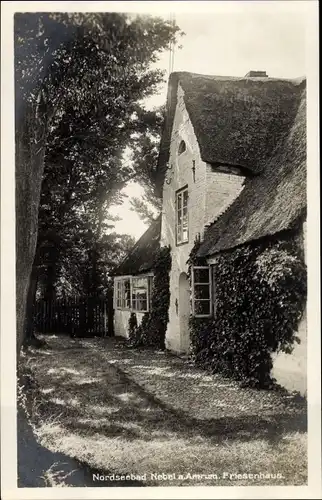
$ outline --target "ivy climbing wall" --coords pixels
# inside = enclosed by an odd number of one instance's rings
[[[297,330],[297,336],[301,342],[295,344],[292,353],[286,353],[281,351],[273,354],[273,366],[271,374],[280,385],[291,391],[298,391],[303,396],[307,396],[307,337],[308,333],[307,328],[307,308],[305,305],[305,309]],[[307,265],[307,224],[305,220],[303,224],[303,247],[305,262]]]
[[[274,381],[273,359],[276,355],[293,356],[297,345],[301,346],[302,352],[306,350],[305,342],[301,342],[302,331],[300,326],[305,319],[306,295],[306,269],[301,235],[298,229],[290,233],[240,247],[219,255],[214,264],[215,299],[215,317],[207,319],[191,317],[190,323],[191,337],[191,351],[195,363],[202,367],[238,380],[249,386],[260,387],[270,387]],[[198,240],[189,260],[189,271],[193,265],[202,265],[197,256]]]

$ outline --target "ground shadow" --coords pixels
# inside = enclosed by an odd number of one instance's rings
[[[236,417],[229,416],[206,419],[199,419],[191,417],[184,411],[172,407],[159,399],[132,380],[118,367],[114,367],[125,387],[150,403],[148,412],[141,408],[122,406],[112,416],[107,424],[102,423],[98,429],[102,434],[114,437],[121,434],[123,438],[130,440],[135,439],[141,439],[150,440],[150,434],[156,430],[165,434],[176,433],[183,437],[191,437],[197,434],[208,438],[210,442],[218,443],[223,440],[232,440],[247,441],[259,439],[266,440],[271,444],[278,443],[284,433],[298,432],[303,433],[307,431],[307,416],[305,406],[299,406],[298,411],[291,413],[285,411],[275,412],[264,416],[256,415],[243,415]],[[87,435],[97,433],[98,427],[92,426],[90,422],[86,423],[75,422],[78,430]],[[136,424],[134,428],[127,428],[125,424]],[[65,425],[72,430],[75,423]]]
[[[91,468],[87,465],[72,458],[63,453],[50,451],[49,449],[39,444],[29,423],[23,409],[18,406],[18,438],[17,442],[18,448],[18,488],[43,487],[61,486],[84,487],[109,487],[132,486],[144,486],[143,482],[130,480],[121,482],[116,480],[101,481],[93,479],[93,475],[108,476],[112,473],[110,471],[98,471]],[[118,475],[127,475],[123,472]]]
[[[166,442],[175,439],[182,439],[197,447],[201,437],[213,445],[261,440],[277,450],[283,437],[294,432],[303,433],[307,430],[307,409],[305,399],[295,402],[290,395],[277,394],[270,396],[269,392],[235,387],[232,383],[216,377],[198,380],[198,370],[175,356],[156,352],[130,351],[122,346],[115,346],[111,340],[105,345],[100,346],[93,342],[63,342],[59,339],[53,349],[57,356],[47,356],[44,351],[36,353],[36,357],[45,356],[49,359],[36,363],[37,375],[42,386],[40,393],[42,421],[46,421],[46,417],[54,418],[59,416],[59,425],[66,430],[84,440],[98,434],[103,437],[119,438],[128,443],[135,441],[147,442],[157,439]],[[197,411],[192,416],[187,406],[180,408],[172,398],[164,399],[171,392],[171,385],[166,384],[177,377],[187,377],[181,387],[194,397],[205,383],[215,389],[206,393],[218,402],[218,410],[215,402],[213,411],[206,411],[200,419]],[[120,486],[120,482],[97,482],[93,485],[92,474],[104,472],[93,471],[86,466],[77,462],[76,474],[66,477],[74,485],[82,481],[85,486]],[[237,404],[240,392],[244,395],[240,404],[248,403],[245,411],[230,411]],[[229,391],[229,413],[220,410],[221,398],[226,398]],[[124,481],[121,486],[145,485],[139,482]],[[269,403],[261,413],[259,403],[263,398]],[[59,458],[51,456],[50,461],[67,461],[63,453]],[[255,398],[255,406],[250,402]],[[201,405],[203,399],[199,397]]]
[[[245,414],[234,416],[217,416],[212,418],[200,419],[192,417],[186,412],[167,404],[132,379],[119,367],[115,364],[105,367],[106,373],[100,375],[99,387],[104,387],[103,400],[101,409],[107,412],[102,414],[95,414],[95,409],[91,414],[91,418],[84,419],[80,409],[86,407],[91,399],[91,391],[97,390],[97,383],[93,382],[86,384],[86,391],[84,386],[80,386],[78,381],[62,371],[51,378],[51,383],[60,387],[60,396],[71,394],[77,394],[79,407],[75,408],[70,405],[67,396],[62,402],[64,406],[53,401],[43,402],[42,406],[47,414],[56,415],[60,414],[60,421],[65,428],[75,433],[88,436],[100,433],[106,436],[114,437],[119,436],[130,441],[139,439],[149,441],[154,432],[165,437],[172,433],[176,433],[180,437],[190,439],[197,435],[205,437],[211,442],[217,444],[224,440],[230,440],[249,441],[259,439],[265,440],[271,444],[278,443],[282,435],[286,433],[297,432],[304,433],[307,429],[306,405],[297,405],[296,411],[290,412],[283,409],[262,415]],[[125,393],[134,396],[132,400],[123,401],[119,398]],[[66,393],[61,391],[66,385]]]

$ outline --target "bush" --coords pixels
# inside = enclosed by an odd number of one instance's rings
[[[190,317],[192,355],[195,362],[205,368],[239,380],[249,386],[269,387],[273,381],[270,375],[272,364],[272,353],[281,350],[287,353],[291,352],[295,342],[300,340],[296,337],[297,328],[305,307],[306,297],[306,269],[298,239],[294,236],[243,246],[219,255],[214,266],[215,300],[215,317],[207,319]],[[196,256],[199,244],[197,240],[188,265],[203,265]]]
[[[134,347],[137,346],[138,339],[137,336],[137,330],[138,326],[137,317],[135,312],[131,312],[131,314],[129,320],[129,326],[128,330],[129,338],[129,345]]]
[[[150,312],[144,314],[141,324],[137,327],[136,317],[131,316],[129,320],[129,330],[130,344],[135,347],[140,346],[161,349],[165,349],[165,337],[167,325],[169,319],[168,312],[170,300],[170,294],[169,275],[171,268],[171,252],[170,247],[161,247],[155,260],[154,267],[154,274],[151,299],[151,308]]]

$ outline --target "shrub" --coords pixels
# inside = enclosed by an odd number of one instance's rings
[[[154,262],[154,274],[151,298],[151,312],[145,313],[139,326],[134,325],[134,319],[130,317],[129,322],[129,335],[132,340],[131,345],[136,347],[141,346],[161,349],[165,349],[165,337],[167,325],[169,319],[168,312],[170,299],[169,275],[171,268],[171,252],[170,247],[161,247]]]
[[[287,237],[243,246],[219,255],[214,266],[213,272],[215,287],[215,316],[208,319],[190,317],[191,343],[192,357],[197,364],[203,367],[241,381],[245,384],[252,386],[266,387],[272,384],[270,373],[272,366],[272,353],[281,350],[287,353],[292,351],[294,343],[300,341],[296,336],[296,331],[305,307],[306,297],[306,270],[298,240],[293,234]],[[192,265],[205,265],[196,257],[200,242],[196,241],[189,263],[190,271]]]
[[[129,320],[128,335],[129,333],[129,345],[132,346],[136,346],[138,342],[137,334],[137,330],[138,326],[137,317],[135,312],[131,312],[131,314]]]

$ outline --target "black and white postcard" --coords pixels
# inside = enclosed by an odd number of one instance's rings
[[[320,425],[320,302],[319,298],[318,11],[317,1],[135,2],[5,2],[2,8],[2,86],[1,227],[2,481],[3,499],[192,498],[321,498]]]

